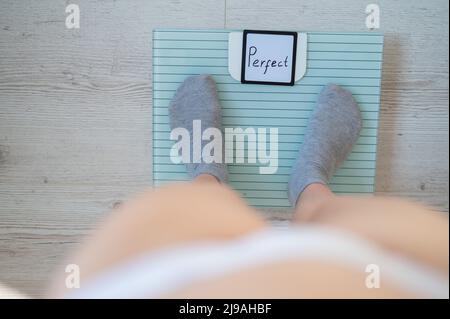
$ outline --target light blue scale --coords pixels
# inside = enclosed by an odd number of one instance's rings
[[[188,179],[183,164],[174,164],[170,161],[169,152],[174,142],[169,139],[169,131],[167,108],[176,90],[187,76],[199,74],[211,74],[216,81],[223,112],[223,122],[225,127],[277,127],[279,134],[279,167],[277,173],[272,175],[259,175],[259,164],[237,163],[229,164],[229,183],[251,206],[272,208],[289,207],[286,190],[290,169],[303,140],[303,134],[310,112],[314,107],[317,96],[323,86],[329,83],[339,84],[352,92],[362,111],[363,127],[360,137],[347,160],[332,178],[330,185],[334,192],[345,194],[374,193],[376,162],[377,137],[380,103],[381,73],[383,49],[383,35],[378,33],[338,33],[308,32],[308,51],[306,75],[292,87],[242,84],[231,77],[228,72],[228,35],[231,30],[178,30],[160,29],[153,32],[153,181],[155,185]]]

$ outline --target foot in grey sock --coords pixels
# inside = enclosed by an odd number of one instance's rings
[[[219,102],[215,83],[211,76],[207,75],[200,75],[198,76],[192,76],[186,79],[183,84],[179,87],[169,107],[169,113],[171,130],[181,127],[189,131],[191,138],[191,154],[193,149],[192,141],[193,139],[193,120],[201,120],[202,131],[209,127],[213,127],[222,131],[222,123],[221,108]],[[186,164],[187,171],[191,178],[194,178],[201,174],[209,174],[215,176],[219,181],[224,182],[227,180],[227,170],[222,158],[221,163],[189,163]]]
[[[312,114],[305,132],[304,141],[297,159],[292,169],[290,180],[288,186],[288,194],[291,204],[295,206],[299,196],[307,186],[313,183],[318,183],[327,184],[329,180],[338,168],[347,157],[359,136],[362,124],[361,116],[359,108],[352,96],[350,92],[336,85],[328,85],[319,94],[318,101]]]

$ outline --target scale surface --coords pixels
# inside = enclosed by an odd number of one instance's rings
[[[376,33],[345,33],[301,32],[307,34],[307,50],[306,73],[292,86],[280,86],[244,84],[232,77],[229,70],[229,34],[238,30],[184,30],[162,29],[153,32],[153,181],[155,185],[188,179],[183,164],[172,164],[169,154],[173,142],[169,138],[168,106],[178,86],[190,75],[203,74],[211,74],[216,81],[223,112],[224,127],[277,127],[279,136],[279,167],[277,173],[272,175],[263,175],[259,173],[260,164],[229,164],[229,183],[252,206],[273,208],[290,207],[286,192],[290,169],[303,140],[303,133],[311,111],[314,107],[318,94],[325,84],[332,83],[339,84],[352,92],[362,111],[363,127],[360,137],[348,159],[332,178],[330,185],[334,192],[345,194],[373,193],[375,181],[377,141],[377,133],[380,103],[381,74],[383,50],[383,35]]]

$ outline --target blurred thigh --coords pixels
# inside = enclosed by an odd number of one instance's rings
[[[78,252],[68,259],[67,263],[80,265],[82,280],[86,280],[96,273],[134,257],[152,251],[200,240],[227,240],[242,236],[261,229],[267,226],[265,222],[254,209],[250,208],[236,193],[226,186],[214,183],[180,183],[166,186],[146,192],[124,204],[119,208],[111,213],[107,219],[89,236]],[[56,286],[61,287],[64,281],[57,278]],[[64,275],[63,269],[59,274]]]
[[[435,267],[448,273],[449,225],[448,217],[442,213],[434,211],[419,204],[393,198],[369,197],[333,197],[318,207],[307,220],[299,221],[301,223],[316,223],[336,227],[363,237],[380,245],[386,249],[395,251],[408,256]]]

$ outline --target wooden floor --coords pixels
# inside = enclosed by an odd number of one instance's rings
[[[41,296],[52,269],[109,210],[135,192],[151,185],[152,29],[159,27],[198,28],[254,28],[317,31],[365,31],[365,2],[358,0],[333,1],[317,0],[151,0],[69,0],[1,0],[0,5],[0,281],[33,296]],[[449,181],[448,24],[448,0],[418,1],[379,1],[381,12],[381,31],[385,33],[385,46],[376,187],[378,194],[399,196],[430,204],[441,210],[448,210]],[[81,8],[81,27],[78,31],[65,29],[65,5],[76,2]],[[290,214],[268,213],[267,217],[282,225]]]

